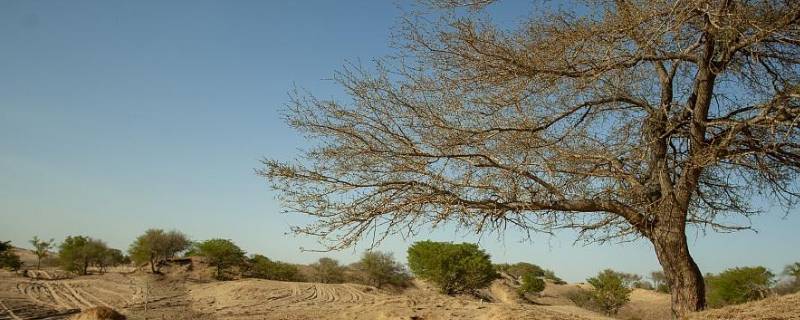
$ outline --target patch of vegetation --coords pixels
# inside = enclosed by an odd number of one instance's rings
[[[587,282],[594,287],[591,293],[595,304],[601,308],[607,315],[614,315],[625,304],[629,301],[629,297],[632,290],[626,284],[626,274],[607,269],[602,271],[595,277],[587,279]]]
[[[84,275],[88,274],[88,267],[93,266],[99,268],[100,272],[105,272],[107,267],[116,265],[122,262],[124,258],[120,250],[110,248],[101,240],[85,236],[68,236],[59,247],[59,260],[61,267],[68,271],[74,272],[80,275]]]
[[[160,229],[148,229],[133,242],[128,251],[132,260],[138,264],[149,263],[151,267],[151,272],[159,274],[161,266],[165,260],[175,257],[177,254],[186,250],[190,247],[191,243],[186,235],[178,231],[174,230],[167,232]]]
[[[312,272],[311,277],[313,281],[324,283],[343,283],[345,280],[345,273],[347,269],[345,266],[340,265],[338,261],[331,258],[323,257],[316,262],[310,265]]]
[[[201,256],[205,257],[208,263],[216,268],[215,277],[218,280],[225,280],[230,278],[228,274],[231,268],[242,266],[246,260],[245,252],[229,239],[210,239],[196,244],[196,252]]]
[[[505,273],[512,276],[517,279],[521,279],[524,275],[529,273],[535,276],[550,280],[557,284],[567,284],[561,278],[557,277],[553,271],[545,269],[535,264],[524,262],[519,262],[512,264],[496,264],[495,267],[497,271]]]
[[[800,292],[800,262],[796,262],[785,267],[783,274],[786,278],[781,282],[776,285],[774,289],[776,293],[782,295]]]
[[[351,266],[358,274],[358,278],[362,283],[380,288],[386,285],[390,285],[399,287],[403,287],[407,286],[410,280],[410,276],[403,265],[395,260],[392,254],[378,251],[365,251],[358,262]]]
[[[486,287],[498,276],[491,262],[489,255],[474,244],[466,243],[457,244],[441,242],[421,241],[413,244],[408,250],[408,264],[413,274],[422,279],[428,280],[438,287],[442,293],[449,294],[464,292],[473,292],[478,289]]]
[[[525,273],[521,278],[521,285],[518,289],[518,293],[523,296],[526,294],[538,294],[545,289],[545,282],[538,276],[533,273]]]
[[[303,277],[300,273],[298,267],[295,265],[278,261],[273,261],[265,256],[258,254],[254,254],[247,262],[247,269],[244,276],[255,278],[282,281],[304,281]]]
[[[19,256],[13,253],[12,248],[10,241],[0,241],[0,268],[15,271],[21,268],[23,264],[20,259]]]
[[[634,282],[632,285],[633,288],[648,290],[655,290],[655,288],[651,282],[644,280],[641,280]]]
[[[650,273],[650,277],[653,283],[654,288],[657,292],[668,293],[670,292],[670,287],[663,271],[654,271]]]
[[[768,295],[775,275],[764,267],[760,266],[754,267],[741,267],[728,269],[717,275],[706,275],[706,282],[707,287],[706,294],[708,306],[713,308],[736,304],[762,299]]]
[[[602,310],[596,301],[592,292],[587,290],[576,288],[575,290],[571,290],[564,295],[570,300],[577,306],[585,309],[594,311],[601,312]]]

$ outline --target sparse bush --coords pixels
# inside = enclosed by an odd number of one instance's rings
[[[800,291],[800,262],[797,262],[786,266],[783,273],[787,278],[777,284],[774,289],[776,293],[781,295],[794,293]]]
[[[304,281],[297,266],[295,265],[278,261],[273,261],[262,255],[256,254],[251,257],[248,261],[248,269],[245,275],[249,277],[281,281]]]
[[[122,252],[118,249],[111,249],[107,248],[100,256],[96,257],[94,264],[96,266],[100,269],[101,272],[105,272],[108,267],[112,267],[120,265],[125,263],[126,259]]]
[[[343,283],[345,280],[345,275],[346,267],[339,264],[337,260],[330,258],[324,257],[309,266],[312,268],[312,280],[316,282],[327,283]]]
[[[490,256],[474,244],[464,243],[458,244],[428,241],[421,241],[413,244],[408,250],[408,260],[411,271],[418,277],[433,282],[444,294],[451,294],[463,292],[471,292],[489,285],[491,281],[497,278],[497,274],[490,260]]]
[[[186,235],[178,231],[174,230],[167,232],[160,229],[148,229],[133,242],[128,251],[132,260],[138,264],[149,263],[151,267],[151,272],[156,273],[160,272],[160,265],[167,259],[172,258],[179,253],[188,249],[191,243]]]
[[[670,288],[668,282],[665,275],[662,271],[654,271],[650,273],[650,276],[656,291],[664,293],[670,293]]]
[[[499,264],[495,265],[495,269],[506,273],[519,280],[525,275],[530,273],[537,277],[541,277],[552,281],[557,284],[566,284],[563,280],[556,276],[554,272],[550,270],[544,269],[538,265],[525,262],[520,262],[512,264]]]
[[[648,281],[644,280],[640,280],[633,283],[632,287],[634,288],[648,290],[653,290],[655,289],[652,284]]]
[[[545,270],[537,265],[525,262],[519,262],[512,264],[499,264],[495,265],[496,270],[504,272],[520,280],[525,274],[531,274],[536,277],[543,277],[545,274]]]
[[[66,270],[82,275],[87,275],[89,266],[96,265],[105,258],[109,249],[103,241],[84,236],[68,236],[59,247],[59,260],[62,267]]]
[[[545,282],[538,276],[534,272],[524,273],[521,279],[521,285],[518,289],[518,293],[523,296],[526,294],[538,294],[545,289]]]
[[[607,314],[611,315],[616,314],[619,309],[628,302],[631,290],[625,283],[624,273],[616,272],[609,269],[602,271],[595,277],[587,279],[587,282],[593,286],[592,294],[594,302]]]
[[[245,252],[230,240],[224,239],[212,239],[198,243],[196,247],[198,254],[206,258],[209,264],[216,268],[215,278],[218,280],[223,280],[228,279],[227,272],[233,267],[241,266],[245,261]]]
[[[562,285],[567,283],[563,280],[562,279],[555,275],[554,271],[545,269],[544,272],[544,278],[547,279],[551,280],[556,284]]]
[[[717,275],[710,275],[706,277],[707,291],[706,289],[707,302],[710,307],[719,307],[732,304],[737,304],[765,298],[769,293],[770,287],[773,283],[774,274],[767,269],[761,266],[755,267],[744,267],[728,269]]]
[[[404,287],[408,285],[410,278],[404,266],[395,260],[392,254],[376,251],[365,251],[358,263],[353,264],[352,268],[359,273],[359,277],[364,284],[371,285],[380,288],[387,284],[400,287]]]
[[[577,306],[588,310],[597,311],[602,311],[601,307],[597,304],[593,294],[590,291],[578,288],[569,291],[564,295]]]
[[[38,238],[38,236],[34,236],[29,242],[30,242],[34,249],[34,253],[37,257],[37,267],[36,265],[37,270],[40,269],[42,260],[43,259],[48,256],[49,252],[54,246],[54,239],[50,239],[49,241],[45,241]]]
[[[0,269],[7,269],[15,271],[21,268],[23,264],[18,255],[12,252],[13,247],[11,246],[10,241],[0,241]]]

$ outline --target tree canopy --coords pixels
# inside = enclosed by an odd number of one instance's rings
[[[317,217],[311,224],[294,228],[296,232],[322,237],[330,249],[349,247],[367,235],[376,242],[393,233],[414,233],[422,225],[438,226],[450,222],[479,231],[502,231],[511,225],[529,233],[570,227],[588,242],[645,238],[652,242],[669,284],[677,317],[705,306],[703,276],[687,249],[686,227],[733,231],[749,228],[747,218],[761,211],[751,197],[766,197],[787,207],[797,200],[800,165],[800,39],[800,2],[785,0],[641,0],[594,1],[531,15],[530,19],[510,27],[494,22],[484,8],[496,4],[490,0],[429,0],[440,11],[412,14],[398,27],[397,54],[378,61],[375,68],[351,64],[334,74],[350,100],[322,99],[304,91],[293,95],[285,113],[289,124],[316,141],[297,162],[266,160],[260,174],[268,178],[290,210]]]
[[[150,264],[152,273],[157,273],[160,271],[161,263],[167,259],[173,257],[177,254],[186,250],[190,247],[191,243],[187,236],[179,231],[173,230],[167,232],[161,229],[148,229],[131,244],[128,250],[132,260],[138,264],[146,262]]]

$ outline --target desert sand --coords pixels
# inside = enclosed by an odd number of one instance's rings
[[[107,273],[76,277],[65,277],[63,272],[51,269],[28,273],[28,277],[12,272],[0,271],[0,320],[45,319],[68,319],[83,310],[98,306],[110,307],[133,319],[173,319],[426,319],[479,319],[483,320],[524,319],[560,320],[611,319],[600,314],[576,307],[566,296],[569,291],[587,286],[583,284],[557,285],[549,282],[547,288],[533,303],[519,298],[505,279],[498,279],[488,288],[481,292],[482,298],[469,295],[457,296],[442,295],[422,281],[415,281],[413,286],[404,290],[387,290],[356,284],[332,284],[285,282],[255,279],[244,279],[229,281],[214,281],[210,279],[211,270],[200,263],[187,264],[166,267],[163,275],[153,275],[141,270],[129,269],[117,269]],[[744,305],[709,311],[697,315],[695,319],[798,319],[800,312],[800,295],[792,295]],[[670,319],[668,295],[651,291],[637,289],[633,293],[630,301],[615,318],[622,319]]]

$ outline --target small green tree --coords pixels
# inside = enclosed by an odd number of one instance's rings
[[[11,246],[10,241],[0,241],[0,269],[9,269],[15,271],[19,269],[23,264],[18,256],[12,251],[13,247]]]
[[[380,288],[388,284],[402,287],[407,285],[410,278],[403,265],[396,261],[391,253],[386,253],[378,251],[365,251],[359,261],[353,265],[353,269],[359,272],[363,282],[366,284]]]
[[[760,266],[754,267],[741,267],[728,269],[717,275],[710,275],[706,277],[707,287],[707,302],[710,307],[719,307],[732,304],[737,304],[764,298],[769,294],[771,285],[773,284],[774,274],[764,267]]]
[[[297,266],[295,265],[278,261],[273,261],[264,256],[256,253],[255,255],[248,259],[246,276],[254,278],[282,281],[302,281],[303,279]]]
[[[534,272],[530,272],[524,274],[521,278],[521,285],[518,289],[518,293],[521,295],[530,294],[537,294],[545,289],[545,283],[540,277],[536,276]]]
[[[782,281],[776,285],[774,289],[780,295],[794,293],[800,291],[800,262],[796,262],[785,267],[783,273],[787,278]]]
[[[466,243],[457,244],[431,241],[421,241],[413,244],[408,250],[408,263],[412,273],[418,277],[433,282],[444,294],[451,294],[463,292],[470,292],[487,286],[498,276],[490,260],[490,256],[474,244]]]
[[[38,271],[40,268],[42,259],[49,255],[49,251],[53,248],[54,244],[54,239],[50,239],[49,241],[45,241],[38,238],[38,236],[34,236],[29,242],[33,246],[35,255],[37,256],[37,265],[36,267]]]
[[[88,274],[88,267],[103,259],[108,250],[107,246],[103,241],[84,236],[68,236],[59,247],[59,260],[63,269],[83,275]]]
[[[131,244],[128,251],[132,260],[138,264],[147,263],[151,266],[151,272],[159,274],[161,265],[164,261],[189,248],[191,243],[186,235],[178,231],[174,230],[167,232],[161,229],[148,229]]]
[[[342,266],[337,260],[331,258],[323,257],[316,262],[310,265],[313,272],[312,275],[312,280],[316,282],[327,283],[344,283],[346,267]]]
[[[619,309],[629,301],[629,297],[632,290],[625,284],[625,280],[622,273],[607,269],[602,271],[595,277],[587,279],[587,282],[593,286],[592,296],[596,304],[605,312],[610,315],[616,314]]]
[[[230,268],[243,265],[245,258],[245,252],[230,240],[224,239],[211,239],[198,243],[197,246],[198,254],[204,257],[208,260],[208,263],[216,268],[215,278],[219,280],[227,279],[226,273]]]

